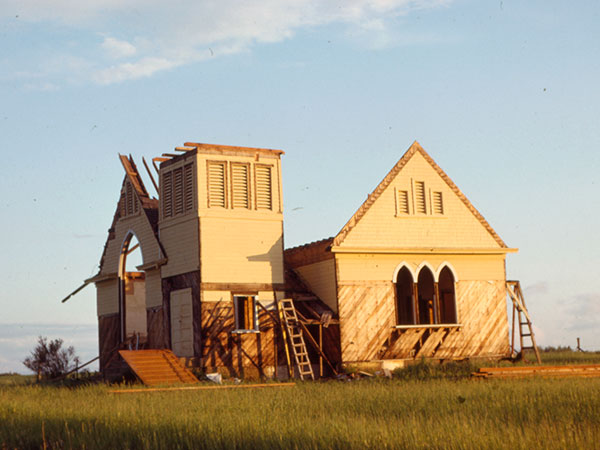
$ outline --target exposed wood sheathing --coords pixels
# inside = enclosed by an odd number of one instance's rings
[[[367,361],[373,359],[397,359],[417,357],[433,357],[443,359],[452,359],[470,357],[488,357],[509,356],[507,328],[506,295],[503,281],[490,282],[486,281],[464,281],[457,283],[457,305],[460,328],[451,328],[429,329],[425,327],[402,330],[394,329],[395,319],[393,283],[375,283],[346,285],[340,286],[340,313],[342,360],[347,361]],[[360,327],[354,326],[360,322]]]
[[[393,286],[392,282],[368,283],[355,282],[338,286],[339,313],[342,361],[346,362],[351,361],[366,361],[379,358],[379,353],[391,333],[395,318]]]
[[[118,314],[109,315],[98,317],[99,331],[100,370],[103,371],[105,370],[109,361],[114,355],[118,347],[120,338],[120,322]]]
[[[243,377],[269,376],[267,367],[275,370],[277,357],[276,357],[278,342],[274,325],[273,317],[260,307],[258,313],[259,333],[232,333],[235,329],[233,306],[231,302],[202,303],[202,365],[208,370],[218,370],[232,376]],[[283,363],[282,355],[279,355],[279,361]]]

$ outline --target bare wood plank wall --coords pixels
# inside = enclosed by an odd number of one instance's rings
[[[395,323],[394,296],[394,286],[392,282],[345,282],[338,287],[339,314],[342,358],[345,361],[365,361],[378,358],[379,353],[392,331],[392,327]]]
[[[106,365],[113,354],[120,340],[120,322],[118,314],[112,314],[110,315],[102,316],[98,318],[99,324],[99,344],[100,370],[103,371],[106,367]]]
[[[508,320],[506,308],[506,293],[503,281],[463,281],[457,283],[457,298],[458,320],[463,325],[460,329],[448,328],[438,330],[414,329],[393,331],[395,319],[393,283],[344,284],[339,290],[340,300],[341,340],[342,356],[344,361],[363,361],[380,358],[395,359],[418,357],[422,356],[440,358],[485,357],[508,356]],[[419,341],[423,346],[416,346]]]
[[[235,334],[231,332],[235,329],[233,306],[231,302],[218,302],[214,303],[202,303],[202,365],[207,371],[218,370],[231,376],[242,377],[270,376],[278,362],[283,364],[282,354],[280,354],[280,340],[272,317],[262,309],[259,310],[259,327],[260,333],[247,333]]]

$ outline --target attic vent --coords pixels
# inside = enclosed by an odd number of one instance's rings
[[[409,202],[408,191],[404,190],[401,190],[397,191],[397,208],[398,214],[409,214]]]
[[[257,165],[255,167],[256,195],[256,209],[265,209],[272,210],[272,185],[271,166]]]
[[[178,168],[173,170],[174,188],[174,211],[175,215],[182,214],[184,210],[183,207],[183,171],[182,166]]]
[[[427,214],[426,204],[425,189],[425,185],[424,181],[415,181],[414,184],[415,206],[415,212],[419,214]]]
[[[165,218],[174,216],[173,215],[172,201],[173,197],[173,177],[172,172],[163,172],[162,189],[162,210],[164,219]]]
[[[184,166],[184,207],[185,211],[189,211],[194,209],[194,188],[193,163],[189,163]]]
[[[442,192],[438,191],[434,191],[432,194],[432,203],[433,213],[436,214],[442,215],[444,214],[444,210]]]
[[[232,208],[243,208],[250,209],[249,188],[249,165],[245,164],[231,164],[231,174],[232,196]]]
[[[225,188],[226,182],[225,162],[208,162],[208,207],[217,207],[226,208],[226,192]]]
[[[119,203],[120,216],[122,217],[126,216],[126,197],[125,192],[121,192]]]

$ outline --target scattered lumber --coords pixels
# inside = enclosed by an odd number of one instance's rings
[[[547,377],[600,377],[600,364],[588,364],[584,365],[572,365],[550,366],[527,366],[505,367],[489,367],[481,368],[472,374],[474,377],[487,379],[494,378],[515,378],[536,376]]]

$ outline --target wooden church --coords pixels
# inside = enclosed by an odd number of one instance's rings
[[[190,142],[152,161],[158,175],[157,183],[143,161],[160,198],[151,198],[131,157],[120,156],[125,175],[97,275],[85,282],[96,284],[101,371],[107,371],[119,358],[119,349],[169,349],[188,366],[238,377],[258,376],[272,377],[337,374],[346,363],[433,358],[442,360],[481,357],[499,358],[511,355],[507,306],[507,285],[505,267],[506,254],[517,250],[508,248],[477,210],[418,143],[412,145],[335,237],[284,251],[281,150],[203,144]],[[127,264],[127,257],[139,247],[142,262],[132,270]]]

